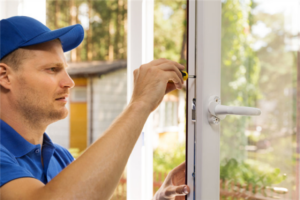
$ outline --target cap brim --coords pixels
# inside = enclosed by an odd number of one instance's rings
[[[31,45],[38,44],[53,40],[59,38],[61,42],[63,49],[64,53],[75,48],[81,43],[84,37],[84,32],[83,27],[79,24],[75,24],[77,25],[74,25],[55,30],[43,33],[32,39],[23,44],[22,45],[21,47],[29,46]]]

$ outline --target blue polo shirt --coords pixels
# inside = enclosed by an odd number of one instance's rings
[[[6,123],[0,119],[0,187],[12,180],[25,177],[29,177],[37,179],[46,184],[52,179],[60,172],[69,164],[74,160],[71,154],[64,148],[56,144],[53,144],[49,137],[44,132],[42,150],[40,144],[36,145],[31,144],[20,135],[11,127]],[[41,160],[42,155],[44,166],[42,165]]]

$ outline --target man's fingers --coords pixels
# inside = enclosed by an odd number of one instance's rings
[[[169,60],[164,58],[159,58],[161,59],[154,60],[149,63],[149,64],[154,65],[160,65],[160,64],[168,62],[173,64],[178,68],[181,70],[184,70],[185,68],[184,66],[174,61]]]
[[[176,194],[179,194],[177,195],[181,194],[185,195],[189,194],[190,190],[188,186],[187,185],[183,185],[181,186],[177,186],[176,190]]]
[[[182,185],[180,186],[176,186],[168,187],[165,192],[165,196],[168,197],[182,196],[187,195],[190,191],[189,187],[186,185]]]
[[[180,70],[184,70],[185,68],[184,66],[178,63],[164,58],[159,58],[161,59],[154,60],[147,64],[142,65],[139,69],[144,72],[148,71],[150,69],[155,66],[164,71],[171,71],[176,73],[178,78],[180,79],[181,84],[178,84],[178,79],[173,77],[174,76],[168,77],[168,79],[173,81],[176,85],[176,88],[180,89],[182,88],[183,80],[182,74]]]
[[[139,74],[139,70],[137,69],[136,68],[133,72],[134,77],[133,75],[134,81],[135,84],[137,78]]]
[[[172,80],[174,83],[177,89],[181,89],[182,87],[182,79],[179,77],[178,76],[176,73],[177,72],[171,71],[167,72],[165,72],[165,75],[168,80]]]
[[[161,58],[154,60],[150,62],[149,63],[149,64],[154,65],[158,65],[162,63],[164,63],[170,61],[170,60],[164,58]]]
[[[173,82],[171,82],[169,83],[168,81],[165,93],[166,94],[176,89],[176,87]]]
[[[174,61],[168,60],[170,62],[175,65],[178,69],[182,70],[186,69],[184,68],[186,67]]]
[[[176,72],[176,73],[180,78],[182,81],[183,84],[183,79],[182,74],[176,65],[172,63],[168,62],[166,63],[165,63],[158,65],[159,68],[165,71],[172,71]]]
[[[185,68],[186,67],[176,62],[172,61],[180,70],[184,70]]]

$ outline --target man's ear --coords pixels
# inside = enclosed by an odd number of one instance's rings
[[[11,86],[11,82],[10,78],[9,74],[10,76],[11,68],[9,66],[4,63],[0,63],[0,86],[5,89],[10,90]]]

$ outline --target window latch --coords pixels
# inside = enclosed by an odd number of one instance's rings
[[[227,116],[225,115],[233,115],[252,116],[257,116],[261,114],[261,110],[257,108],[249,107],[245,107],[227,106],[221,105],[221,99],[217,96],[213,96],[209,98],[208,113],[208,120],[210,124],[217,124],[223,119]]]

